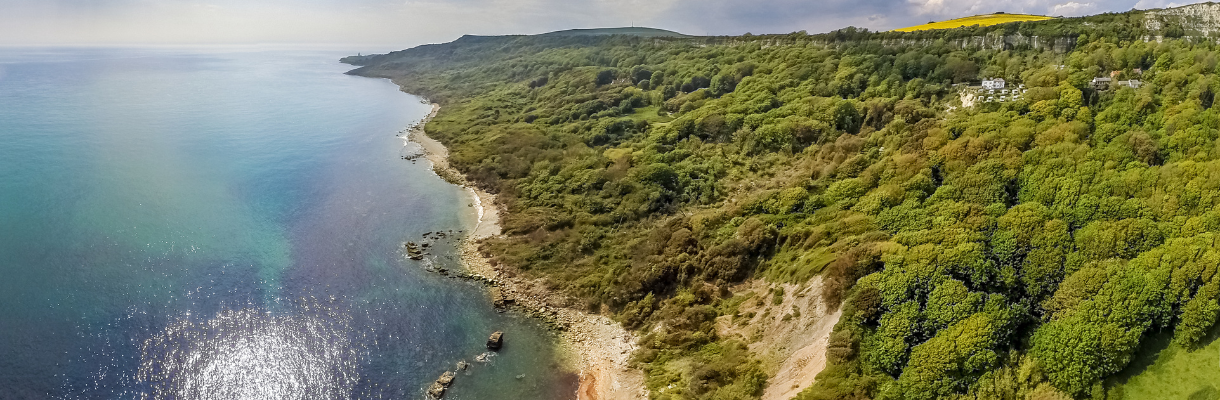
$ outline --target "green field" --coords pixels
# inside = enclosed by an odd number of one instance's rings
[[[1213,400],[1220,399],[1220,339],[1220,331],[1214,326],[1208,337],[1202,341],[1207,344],[1191,350],[1170,343],[1171,338],[1170,334],[1162,334],[1149,339],[1147,345],[1137,354],[1129,367],[1113,378],[1112,384],[1116,386],[1112,391],[1122,391],[1124,400],[1167,399]]]
[[[673,118],[669,116],[664,116],[658,115],[657,110],[661,107],[657,106],[648,106],[634,109],[634,113],[624,116],[633,120],[644,121],[655,124],[662,124],[667,123],[673,120]]]
[[[911,32],[924,30],[949,29],[972,25],[988,26],[1012,22],[1033,21],[1039,21],[1052,19],[1052,17],[1035,15],[998,13],[994,14],[978,15],[937,22],[930,22],[925,24],[898,29],[894,31],[903,32]]]

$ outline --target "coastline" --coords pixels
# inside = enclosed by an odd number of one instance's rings
[[[461,260],[471,278],[486,283],[494,305],[499,308],[512,308],[544,321],[558,334],[561,353],[567,356],[570,366],[579,373],[579,387],[576,394],[577,400],[648,399],[643,372],[628,366],[628,361],[635,348],[636,336],[606,316],[588,314],[569,307],[569,299],[546,288],[544,282],[523,277],[494,262],[480,251],[480,244],[486,239],[500,235],[499,217],[500,211],[493,195],[468,183],[463,175],[448,164],[448,149],[438,141],[425,135],[424,126],[438,113],[440,106],[433,103],[430,113],[407,133],[405,139],[420,145],[434,172],[444,180],[462,187],[471,193],[477,214],[476,226],[462,241],[459,248]]]

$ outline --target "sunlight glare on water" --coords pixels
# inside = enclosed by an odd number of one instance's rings
[[[149,399],[349,399],[357,378],[356,369],[359,353],[349,338],[351,334],[350,320],[334,310],[314,306],[292,315],[279,316],[253,309],[226,310],[205,321],[192,321],[188,316],[166,328],[164,332],[144,342],[138,376],[140,381],[150,383],[153,389],[142,398]]]

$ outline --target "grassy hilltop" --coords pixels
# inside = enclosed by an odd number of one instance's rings
[[[910,32],[878,32],[849,28],[823,34],[751,35],[737,37],[541,36],[472,37],[347,61],[362,66],[351,73],[392,78],[405,89],[444,104],[426,130],[451,148],[451,163],[503,202],[505,236],[485,242],[482,250],[502,264],[571,296],[576,307],[611,316],[642,336],[635,358],[654,399],[750,399],[787,390],[800,391],[798,399],[1137,399],[1152,396],[1215,398],[1220,369],[1199,367],[1219,349],[1220,275],[1220,113],[1215,106],[1220,46],[1206,37],[1212,4],[1160,12],[1155,10]],[[1019,100],[963,107],[961,89],[986,77],[1000,77],[1029,89]],[[821,354],[827,362],[815,380],[785,380],[784,367],[813,368],[816,359],[793,354]],[[842,313],[827,340],[819,344],[801,341],[837,310]],[[1093,87],[1093,78],[1142,81],[1139,87]],[[1009,35],[1043,42],[974,40]]]
[[[546,33],[538,36],[598,36],[621,35],[644,37],[671,37],[676,38],[689,36],[683,34],[667,30],[643,27],[622,27],[620,28],[572,29]]]

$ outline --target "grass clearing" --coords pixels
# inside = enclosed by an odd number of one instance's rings
[[[1165,332],[1154,335],[1146,340],[1128,368],[1110,379],[1111,391],[1121,391],[1125,400],[1167,399],[1214,400],[1220,398],[1220,325],[1216,325],[1202,341],[1203,345],[1195,349],[1186,349],[1171,343],[1172,332]]]
[[[914,26],[893,30],[900,32],[911,32],[923,30],[948,29],[974,25],[987,26],[1013,22],[1034,21],[1039,21],[1052,19],[1053,17],[1023,14],[989,14],[966,17]]]
[[[624,117],[639,121],[646,121],[653,124],[662,123],[667,123],[673,120],[675,118],[668,116],[663,116],[656,114],[660,106],[650,106],[644,107],[636,108],[632,114],[626,115]]]

